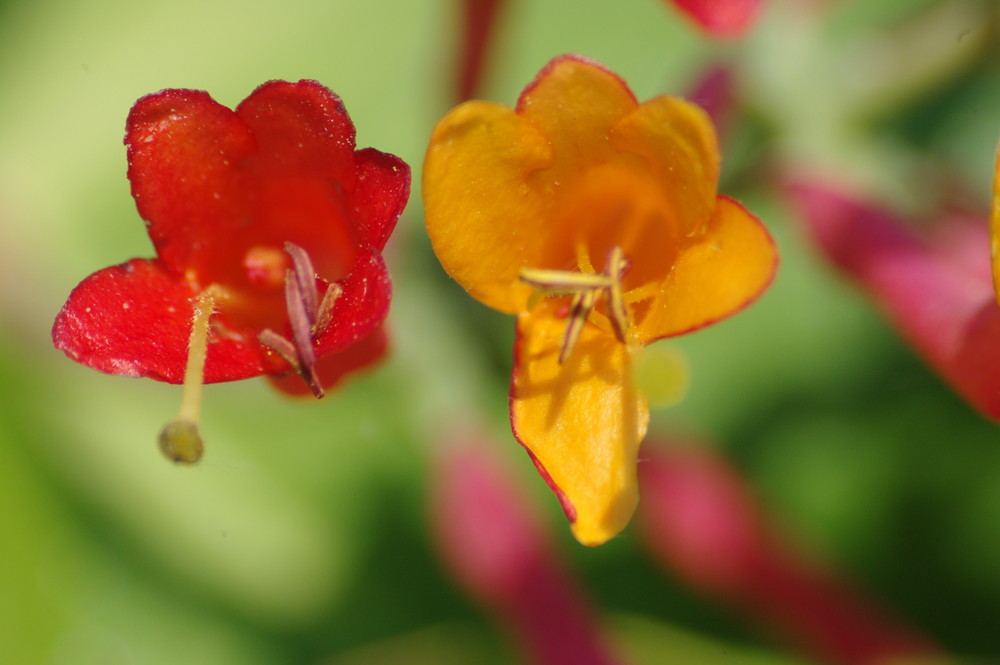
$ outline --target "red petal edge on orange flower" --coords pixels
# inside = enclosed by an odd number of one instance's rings
[[[358,344],[377,337],[391,298],[390,280],[380,253],[406,203],[409,192],[409,167],[397,157],[371,149],[355,150],[355,129],[339,97],[314,80],[272,81],[261,85],[233,111],[219,104],[203,91],[169,89],[140,98],[128,115],[126,139],[132,193],[158,255],[151,259],[136,259],[95,272],[76,286],[52,327],[54,344],[72,359],[102,372],[179,383],[184,379],[194,298],[213,285],[221,293],[211,317],[204,377],[206,384],[290,371],[288,364],[256,339],[265,327],[291,337],[284,290],[285,271],[292,266],[283,248],[287,242],[303,248],[315,266],[319,296],[334,284],[342,291],[333,304],[330,324],[312,339],[316,357],[342,356],[333,364],[353,368],[378,360],[385,345]],[[323,383],[336,382],[340,374],[327,372]]]

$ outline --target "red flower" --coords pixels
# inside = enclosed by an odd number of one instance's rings
[[[315,81],[264,83],[234,110],[224,108],[202,91],[169,89],[141,98],[128,115],[126,141],[132,193],[156,250],[156,259],[136,259],[95,272],[76,287],[55,320],[53,342],[72,359],[103,372],[191,385],[178,420],[185,424],[162,444],[171,458],[194,462],[200,454],[200,439],[191,444],[187,438],[197,420],[199,384],[271,375],[281,390],[304,393],[302,382],[281,381],[280,376],[295,369],[318,398],[344,374],[375,362],[384,354],[385,340],[381,327],[388,311],[391,288],[381,252],[409,196],[409,167],[397,157],[371,149],[355,150],[355,129],[339,97]]]
[[[349,366],[356,350],[373,362],[384,343],[380,329],[390,301],[390,282],[380,254],[406,202],[409,190],[409,167],[398,158],[372,149],[355,150],[355,129],[339,97],[318,83],[274,81],[263,84],[233,111],[214,102],[205,91],[167,89],[140,99],[129,114],[125,139],[132,192],[157,252],[155,259],[136,259],[95,272],[76,287],[54,323],[53,342],[72,359],[104,372],[180,383],[185,375],[194,299],[211,287],[216,300],[209,331],[203,381],[209,383],[288,373],[291,364],[268,341],[268,335],[283,337],[297,353],[327,359],[318,366],[323,385],[333,385],[341,374],[323,375],[324,364]],[[318,309],[323,295],[329,295],[327,319],[303,340],[295,324],[295,297]],[[286,282],[302,293],[287,295]]]

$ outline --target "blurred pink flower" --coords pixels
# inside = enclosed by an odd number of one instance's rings
[[[726,38],[737,37],[746,31],[754,21],[760,9],[761,0],[671,0],[672,4],[693,20],[700,28],[711,36]]]
[[[932,238],[921,238],[893,213],[827,184],[811,181],[798,181],[786,187],[789,199],[824,255],[874,299],[897,330],[967,401],[989,418],[1000,420],[1000,315],[990,277],[989,248],[985,219],[970,225],[967,215],[945,215]]]
[[[735,74],[732,67],[726,64],[714,64],[704,68],[701,72],[691,83],[688,91],[684,96],[690,101],[694,102],[708,113],[722,142],[725,138],[730,122],[738,104],[736,87]]]
[[[464,443],[440,448],[435,464],[431,510],[434,537],[447,570],[472,597],[498,618],[530,661],[542,665],[610,665],[617,662],[605,645],[596,621],[581,590],[566,571],[568,567],[549,544],[546,530],[533,516],[538,513],[523,503],[524,493],[482,445]]]
[[[790,541],[771,528],[750,490],[726,460],[706,447],[671,441],[668,445],[648,445],[643,448],[645,462],[640,465],[640,483],[643,495],[638,514],[640,537],[666,567],[690,586],[745,613],[809,655],[824,662],[851,665],[881,664],[891,660],[934,655],[938,651],[927,641],[875,609],[869,601],[826,568],[802,555]]]

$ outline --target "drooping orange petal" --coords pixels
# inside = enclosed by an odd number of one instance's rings
[[[995,167],[992,188],[991,217],[990,233],[991,237],[991,249],[993,282],[998,301],[1000,304],[1000,144],[998,144],[995,159]]]
[[[521,267],[538,265],[544,228],[551,202],[532,188],[526,180],[531,172],[551,166],[552,155],[549,143],[532,125],[508,108],[495,104],[473,101],[458,106],[437,125],[432,135],[424,165],[423,186],[426,226],[435,252],[444,269],[475,298],[489,306],[509,314],[519,313],[531,292],[530,287],[519,282],[518,274]]]
[[[632,384],[632,365],[629,348],[589,323],[564,365],[557,362],[566,321],[552,315],[551,308],[544,304],[534,313],[518,316],[514,369],[510,395],[511,420],[515,436],[527,449],[563,503],[576,538],[585,545],[596,546],[616,535],[629,521],[638,499],[635,471],[637,452],[648,423],[648,406]]]
[[[555,161],[551,168],[536,176],[551,187],[557,188],[591,167],[611,160],[613,154],[608,144],[608,133],[621,119],[633,111],[638,104],[627,84],[617,75],[598,63],[577,55],[565,55],[552,60],[522,93],[517,104],[517,113],[527,120],[550,141]]]
[[[646,343],[660,338],[689,332],[735,313],[757,298],[770,283],[777,268],[777,252],[772,238],[760,221],[735,201],[725,196],[719,196],[715,212],[704,235],[681,253],[668,277],[647,305],[640,303],[640,308],[645,310],[637,325],[641,342]]]
[[[643,156],[659,182],[665,199],[676,217],[675,223],[682,232],[689,233],[695,230],[709,218],[714,210],[720,158],[715,130],[707,113],[697,105],[676,97],[660,96],[645,102],[615,125],[610,136],[610,146],[618,151],[634,153]]]

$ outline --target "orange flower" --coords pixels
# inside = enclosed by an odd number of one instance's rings
[[[620,77],[594,62],[572,54],[554,59],[523,92],[515,109],[475,100],[455,108],[435,128],[426,157],[423,180],[427,227],[435,252],[447,272],[481,303],[517,317],[517,336],[510,394],[510,414],[513,430],[563,504],[578,540],[587,545],[601,544],[625,527],[637,503],[635,460],[648,423],[648,404],[633,384],[632,368],[641,347],[657,339],[689,332],[734,313],[756,298],[771,281],[776,265],[775,247],[765,228],[737,202],[715,193],[720,159],[710,119],[696,105],[665,95],[640,104]]]

